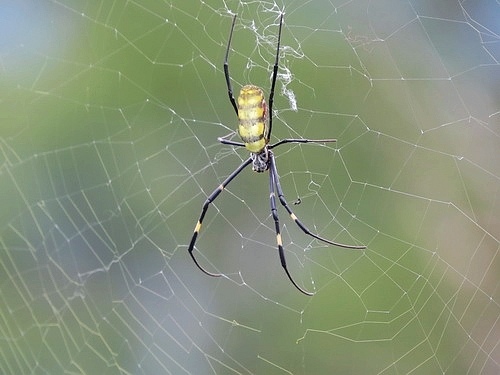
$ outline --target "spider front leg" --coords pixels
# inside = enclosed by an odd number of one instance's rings
[[[194,232],[189,245],[188,251],[194,262],[199,269],[209,276],[218,277],[223,276],[220,274],[212,273],[204,269],[198,262],[195,257],[193,252],[196,241],[199,233],[201,229],[202,223],[209,206],[219,195],[232,180],[247,166],[252,162],[252,158],[249,158],[245,161],[233,172],[213,191],[203,204],[201,213],[197,223],[194,229]]]
[[[306,295],[311,296],[315,294],[310,292],[303,289],[296,284],[288,270],[284,252],[280,230],[280,224],[276,204],[276,192],[277,188],[276,181],[278,180],[277,175],[275,175],[276,168],[272,168],[274,161],[274,156],[270,150],[269,153],[271,168],[269,169],[270,183],[270,201],[271,211],[275,224],[275,228],[277,240],[277,244],[281,263],[282,266],[289,279],[296,288],[301,292]]]
[[[367,247],[363,245],[352,245],[344,244],[332,241],[324,238],[310,231],[298,218],[293,212],[285,199],[283,191],[280,184],[279,177],[273,152],[269,152],[270,158],[270,171],[272,176],[274,176],[274,182],[279,199],[281,204],[287,211],[292,219],[301,230],[306,234],[316,239],[329,244],[339,247],[351,249],[364,249]]]

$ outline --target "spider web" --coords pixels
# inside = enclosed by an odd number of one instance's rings
[[[0,6],[1,132],[0,200],[0,371],[4,374],[48,374],[71,373],[106,374],[242,374],[255,373],[278,374],[497,374],[500,370],[500,255],[500,126],[499,3],[494,1],[285,1],[117,1],[73,2],[56,0],[39,2],[4,1]],[[366,250],[347,250],[325,245],[303,234],[280,206],[283,241],[290,271],[300,286],[317,293],[311,299],[300,294],[289,282],[280,265],[269,207],[268,175],[244,171],[210,207],[197,243],[197,257],[207,269],[224,273],[222,278],[211,278],[198,271],[186,251],[204,199],[249,155],[215,140],[235,130],[236,118],[227,97],[222,65],[232,14],[238,13],[229,63],[235,90],[250,82],[269,89],[280,11],[285,13],[272,142],[288,137],[337,138],[337,144],[283,145],[275,150],[284,193],[298,217],[317,234],[339,242],[368,245]]]

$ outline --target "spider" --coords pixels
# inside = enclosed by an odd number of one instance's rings
[[[209,207],[232,180],[236,178],[242,170],[251,164],[254,171],[261,173],[269,170],[270,206],[275,227],[277,246],[282,267],[292,284],[302,293],[309,296],[315,294],[301,288],[293,279],[287,267],[280,230],[280,225],[276,203],[276,194],[282,206],[283,206],[297,226],[306,234],[320,241],[336,246],[351,249],[363,249],[367,246],[357,245],[348,245],[331,241],[311,232],[298,218],[292,211],[286,200],[280,183],[274,154],[271,150],[285,143],[313,143],[336,142],[336,139],[321,139],[317,140],[305,139],[283,139],[272,145],[268,144],[271,136],[274,92],[278,72],[279,54],[283,15],[281,13],[279,27],[276,55],[272,73],[271,87],[267,106],[262,88],[252,85],[246,85],[242,87],[237,101],[235,100],[230,79],[228,59],[233,32],[237,15],[233,17],[223,66],[229,99],[239,119],[238,134],[243,142],[237,142],[221,137],[217,138],[220,143],[239,147],[244,147],[250,152],[250,156],[219,185],[208,197],[203,204],[200,216],[194,230],[188,249],[189,253],[197,267],[207,275],[219,278],[223,274],[213,273],[206,270],[199,264],[194,255],[193,250],[206,213]]]

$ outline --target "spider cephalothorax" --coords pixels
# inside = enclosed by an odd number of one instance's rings
[[[253,171],[261,173],[266,171],[269,169],[270,161],[269,154],[272,151],[269,151],[266,146],[263,150],[257,153],[252,153],[250,154],[252,159],[252,167]]]

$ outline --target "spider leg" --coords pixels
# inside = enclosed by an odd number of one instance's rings
[[[302,139],[283,139],[280,141],[272,145],[268,146],[269,149],[272,149],[283,144],[288,143],[322,143],[335,142],[338,140],[334,139],[306,139],[300,138]]]
[[[231,86],[230,78],[228,62],[228,58],[233,32],[237,15],[235,14],[232,21],[232,24],[228,41],[224,62],[224,71],[226,83],[227,86],[229,99],[237,115],[238,115],[238,109],[233,93],[232,84]]]
[[[238,142],[227,139],[224,137],[219,137],[218,140],[220,143],[225,144],[241,147],[245,147],[245,144],[241,142]]]
[[[269,169],[270,177],[270,201],[271,211],[275,224],[275,228],[277,240],[277,244],[281,263],[282,266],[289,279],[296,288],[301,292],[306,295],[311,296],[315,294],[310,292],[303,289],[296,284],[288,270],[284,252],[280,230],[280,224],[276,204],[276,196],[275,198],[276,185],[275,181],[277,180],[274,175],[273,169]],[[269,152],[271,158],[273,157],[271,152]]]
[[[273,68],[273,72],[270,91],[268,100],[268,104],[269,124],[268,134],[265,135],[266,139],[270,139],[272,127],[272,114],[274,98],[275,86],[278,72],[279,60],[279,53],[281,37],[282,24],[283,20],[283,13],[281,13],[280,20],[277,45],[275,61]]]
[[[270,169],[271,175],[274,179],[274,184],[276,188],[277,193],[282,206],[286,209],[292,219],[302,231],[306,234],[323,242],[339,247],[351,249],[364,249],[367,247],[363,245],[352,245],[344,244],[332,241],[324,238],[310,231],[297,217],[293,212],[289,206],[286,200],[282,189],[280,183],[274,156],[273,152],[269,152],[270,162]]]
[[[197,267],[206,274],[210,276],[216,277],[220,277],[221,274],[212,273],[204,269],[198,262],[195,257],[193,252],[196,240],[199,233],[201,229],[202,223],[209,206],[218,196],[233,179],[246,167],[252,162],[252,158],[248,158],[219,185],[210,195],[203,204],[201,213],[197,223],[194,229],[194,232],[189,245],[188,251]]]

